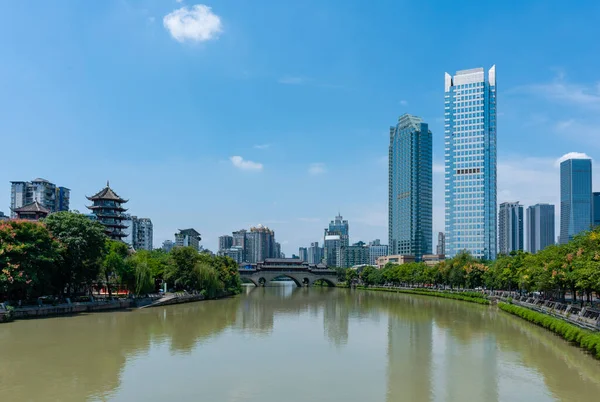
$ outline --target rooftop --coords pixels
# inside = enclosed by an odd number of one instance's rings
[[[14,209],[13,211],[17,213],[28,212],[41,212],[47,214],[49,214],[51,211],[40,204],[39,204],[37,200],[32,203],[23,206],[19,208]]]
[[[129,201],[124,199],[123,199],[119,196],[110,188],[109,183],[108,181],[106,187],[99,192],[94,195],[90,197],[85,197],[89,200],[111,200],[116,201],[120,203],[125,203]]]

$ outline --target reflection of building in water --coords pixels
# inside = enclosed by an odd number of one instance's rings
[[[432,375],[431,371],[432,361],[432,322],[430,317],[422,320],[416,316],[403,319],[389,314],[388,325],[388,366],[387,371],[388,379],[387,402],[406,401],[430,401],[432,396]]]
[[[444,371],[446,377],[442,400],[463,401],[498,401],[498,383],[496,337],[485,329],[478,334],[462,340],[452,329],[445,331],[444,347],[445,364]]]
[[[345,345],[348,339],[349,313],[347,303],[338,303],[336,299],[330,299],[326,300],[323,311],[324,331],[326,338],[331,342],[337,346]]]

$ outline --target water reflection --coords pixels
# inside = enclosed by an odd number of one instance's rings
[[[282,286],[266,288],[247,287],[243,295],[234,298],[129,312],[107,313],[17,322],[0,326],[0,395],[11,395],[11,400],[139,399],[140,387],[149,389],[142,399],[160,399],[153,387],[161,382],[187,379],[179,365],[205,381],[198,392],[215,400],[231,400],[233,393],[241,400],[257,401],[296,400],[339,400],[342,394],[347,402],[367,398],[374,401],[457,401],[552,400],[571,401],[594,400],[600,391],[600,364],[544,330],[487,307],[440,299],[397,294],[321,288],[310,289]],[[268,385],[270,373],[287,370],[313,384],[288,397],[272,394],[274,385]],[[239,378],[235,392],[220,378],[234,370]],[[327,372],[327,381],[321,381],[320,369]],[[254,360],[241,359],[244,354],[251,354]],[[184,396],[194,397],[192,386]],[[252,371],[253,382],[243,375]],[[368,367],[361,365],[370,358]]]

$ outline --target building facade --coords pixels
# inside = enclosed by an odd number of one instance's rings
[[[169,240],[164,240],[162,246],[162,250],[167,253],[171,251],[175,245],[175,244],[173,241]]]
[[[497,198],[496,103],[496,69],[493,65],[486,78],[483,68],[459,71],[453,76],[445,73],[445,219],[446,255],[451,258],[463,250],[470,252],[474,257],[492,260],[496,258],[497,246]]]
[[[592,195],[593,219],[593,226],[595,227],[599,225],[600,225],[600,192],[593,192]]]
[[[592,226],[592,163],[591,159],[568,159],[560,163],[560,194],[561,198],[560,213],[560,244],[567,244],[572,238],[583,231],[590,230]]]
[[[384,256],[388,255],[388,245],[382,245],[379,239],[375,239],[375,240],[369,243],[369,260],[368,264],[374,266],[376,265],[378,258]]]
[[[14,210],[33,203],[36,201],[44,208],[52,212],[69,211],[70,191],[67,187],[59,187],[45,179],[37,178],[30,182],[22,181],[11,181],[11,217],[16,218],[16,213]]]
[[[368,245],[361,241],[352,245],[346,246],[342,246],[341,251],[341,261],[340,265],[344,268],[349,268],[358,265],[368,265],[370,261],[369,249]]]
[[[308,249],[305,247],[299,247],[299,251],[298,256],[301,261],[309,262],[308,261]]]
[[[527,208],[527,245],[526,250],[531,253],[536,253],[550,245],[555,244],[555,206],[551,204],[537,204]]]
[[[342,267],[342,260],[341,251],[342,247],[349,246],[349,225],[347,220],[344,220],[342,216],[338,214],[335,218],[324,231],[324,258],[327,265],[331,267]]]
[[[308,249],[308,253],[307,262],[310,264],[319,264],[323,262],[324,254],[323,247],[320,247],[318,242],[312,242],[310,247]]]
[[[128,217],[123,213],[127,211],[123,206],[128,200],[123,199],[116,194],[110,187],[108,181],[106,187],[94,195],[86,198],[94,203],[90,206],[87,206],[92,212],[100,223],[104,225],[106,234],[110,239],[122,241],[128,234],[124,231],[129,227],[123,223]]]
[[[389,159],[389,187],[388,220],[389,250],[391,254],[414,255],[418,261],[423,254],[428,254],[432,252],[432,134],[427,124],[418,117],[407,114],[400,116],[397,126],[390,128]]]
[[[187,229],[182,229],[184,230],[179,229],[179,232],[175,234],[175,246],[180,247],[192,247],[199,251],[200,251],[200,246],[199,242],[201,241],[201,236],[199,232],[192,228]]]
[[[438,240],[436,248],[436,254],[439,255],[445,255],[445,249],[446,251],[445,242],[445,236],[444,232],[438,232]]]
[[[219,250],[230,249],[233,245],[233,236],[228,235],[224,235],[219,237]]]
[[[153,250],[153,226],[152,221],[148,218],[139,218],[135,216],[131,216],[131,244],[134,250],[146,250],[150,251]]]
[[[499,226],[498,230],[499,234],[499,242],[498,249],[499,253],[506,255],[513,251],[524,250],[523,213],[523,206],[518,203],[520,202],[505,202],[500,204],[498,219]]]
[[[396,264],[399,265],[407,263],[415,262],[415,257],[412,255],[389,255],[387,256],[379,257],[377,260],[377,267],[380,269],[384,268],[388,263]]]

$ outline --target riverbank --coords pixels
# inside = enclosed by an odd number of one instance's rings
[[[54,306],[49,305],[43,306],[36,306],[17,308],[12,308],[9,314],[0,315],[0,323],[5,322],[10,322],[19,319],[31,319],[74,315],[85,313],[134,310],[140,308],[154,307],[195,302],[199,301],[219,299],[230,297],[234,295],[233,293],[228,293],[213,299],[208,299],[202,294],[189,294],[183,293],[169,294],[159,298],[153,297],[130,299],[106,300],[82,303],[75,303],[61,304]]]
[[[365,290],[380,291],[398,293],[402,293],[437,297],[463,301],[485,305],[491,304],[489,299],[484,296],[474,292],[450,292],[433,290],[387,287],[371,287],[357,286],[356,289]]]
[[[595,333],[587,330],[582,329],[561,319],[552,317],[546,314],[537,312],[527,308],[501,302],[497,304],[501,310],[521,318],[534,324],[542,327],[560,336],[564,339],[591,353],[595,358],[600,359],[600,334]]]

